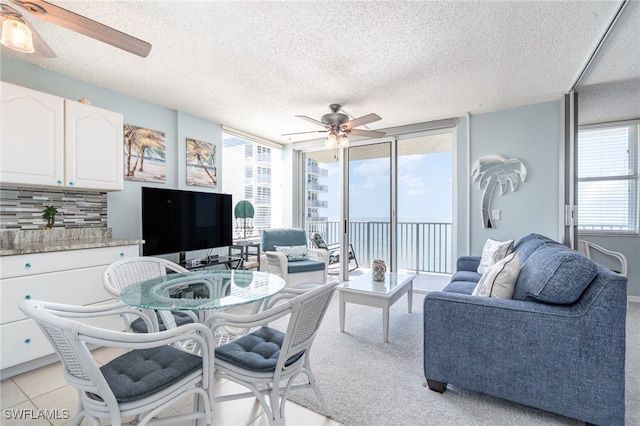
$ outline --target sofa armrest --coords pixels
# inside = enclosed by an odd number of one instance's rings
[[[467,271],[476,272],[480,264],[481,256],[460,256],[457,260],[457,271]]]

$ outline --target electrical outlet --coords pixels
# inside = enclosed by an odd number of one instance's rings
[[[501,211],[499,210],[492,210],[492,220],[501,220]]]

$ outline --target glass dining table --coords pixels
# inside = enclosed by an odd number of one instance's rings
[[[201,320],[205,319],[208,312],[215,310],[224,310],[229,308],[248,304],[269,298],[283,290],[286,284],[281,277],[263,272],[240,270],[207,270],[184,273],[174,273],[131,284],[121,291],[120,299],[128,305],[139,308],[158,311],[164,323],[167,328],[175,327],[175,321],[171,311],[187,310],[192,311],[198,311]],[[152,321],[156,318],[153,314]]]

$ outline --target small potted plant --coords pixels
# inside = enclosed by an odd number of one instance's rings
[[[42,218],[46,220],[47,220],[47,224],[44,229],[51,229],[54,227],[55,221],[55,216],[58,212],[56,207],[54,206],[45,206],[44,210],[42,212]]]

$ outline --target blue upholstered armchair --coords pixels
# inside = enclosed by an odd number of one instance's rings
[[[327,282],[327,272],[329,260],[328,252],[324,250],[307,248],[308,239],[303,229],[283,228],[263,230],[261,234],[261,248],[266,258],[267,272],[280,276],[286,281],[288,287],[294,287],[298,285],[307,283],[318,284],[323,284]]]

